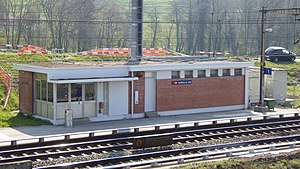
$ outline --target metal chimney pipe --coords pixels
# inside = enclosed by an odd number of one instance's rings
[[[133,58],[139,58],[142,56],[143,44],[142,46],[143,36],[143,0],[132,0],[131,9],[132,16],[131,35],[131,54]]]

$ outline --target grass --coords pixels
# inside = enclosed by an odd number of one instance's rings
[[[288,84],[290,87],[293,83],[300,84],[300,62],[280,62],[276,63],[270,62],[266,62],[266,67],[273,68],[280,68],[287,69],[288,71]],[[257,67],[258,63],[258,61],[256,64]]]
[[[288,96],[293,96],[291,97],[298,98],[300,95],[300,86],[288,86],[287,88],[287,92]],[[297,106],[300,107],[300,100],[297,100],[291,103],[293,106]]]
[[[287,94],[290,96],[300,96],[300,86],[288,86],[287,89]]]
[[[29,115],[25,115],[21,113],[15,113],[7,111],[0,111],[0,127],[11,127],[28,126],[33,126],[46,125],[50,125],[50,122],[43,120],[32,117],[34,116]]]

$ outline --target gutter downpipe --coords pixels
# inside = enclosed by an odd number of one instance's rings
[[[134,100],[134,93],[133,88],[134,90],[134,83],[133,85],[134,81],[135,80],[131,80],[131,120],[133,117],[134,106],[133,108],[134,104],[133,102]],[[131,77],[133,77],[133,72],[131,72]]]

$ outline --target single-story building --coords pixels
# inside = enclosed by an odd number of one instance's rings
[[[78,63],[69,62],[51,63],[20,64],[15,66],[19,71],[20,112],[34,115],[41,118],[49,120],[55,125],[64,124],[64,115],[66,109],[73,109],[73,118],[87,118],[91,121],[102,121],[132,118],[143,118],[147,112],[155,112],[161,116],[218,111],[223,111],[244,109],[248,109],[248,67],[253,66],[253,62],[213,61],[202,61],[162,60],[158,61],[148,60],[144,60],[137,64],[131,64],[127,62],[100,62]]]

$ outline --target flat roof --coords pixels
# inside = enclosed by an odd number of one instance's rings
[[[24,65],[29,65],[38,67],[51,68],[58,68],[79,67],[91,67],[95,66],[98,67],[125,66],[145,66],[166,65],[171,65],[178,64],[182,65],[193,64],[202,64],[227,63],[231,63],[236,62],[241,63],[245,63],[245,61],[234,61],[228,60],[225,58],[215,58],[191,56],[187,56],[181,57],[174,56],[170,57],[143,57],[140,61],[136,59],[131,59],[127,61],[84,61],[86,62],[78,61],[67,61],[63,62],[61,61],[43,62],[39,62],[28,64],[21,64]]]

